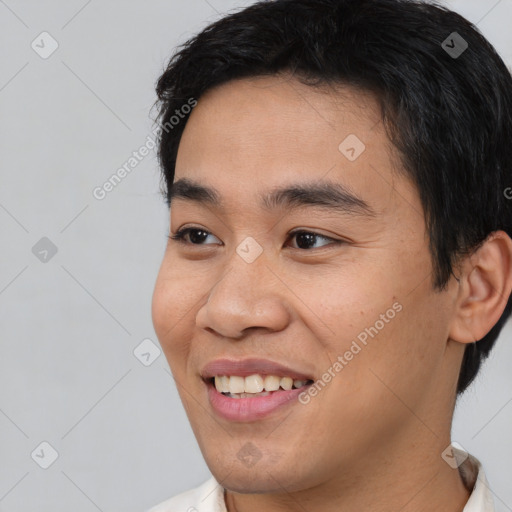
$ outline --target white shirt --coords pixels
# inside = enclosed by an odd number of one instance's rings
[[[224,489],[213,476],[201,485],[173,497],[146,511],[147,512],[227,512],[224,496]],[[474,457],[470,455],[458,469],[468,490],[472,492],[463,512],[494,512],[494,502],[487,481],[480,462]]]

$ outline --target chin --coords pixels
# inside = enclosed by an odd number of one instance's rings
[[[271,460],[263,458],[251,466],[247,466],[235,457],[235,459],[217,460],[211,464],[207,459],[207,464],[212,474],[221,485],[231,491],[243,494],[255,494],[282,493],[284,488],[289,492],[303,490],[311,486],[306,482],[307,476],[298,473],[290,468],[297,467],[298,461]]]
[[[264,468],[254,469],[235,475],[231,472],[223,481],[221,475],[214,474],[215,477],[222,486],[230,491],[242,494],[262,494],[281,493],[284,487],[288,488],[288,482],[284,481],[279,477],[278,478],[272,477],[272,474],[267,473]]]

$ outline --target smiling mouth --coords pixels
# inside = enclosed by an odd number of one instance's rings
[[[245,398],[252,398],[268,396],[276,392],[289,391],[293,389],[298,389],[305,388],[312,384],[314,380],[301,380],[273,375],[266,375],[255,374],[244,377],[234,375],[228,376],[225,375],[212,377],[207,380],[218,392],[227,397],[236,399]]]

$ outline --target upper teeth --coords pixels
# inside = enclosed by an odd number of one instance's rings
[[[301,380],[294,380],[289,377],[282,377],[269,375],[265,376],[254,374],[246,377],[234,376],[215,376],[215,386],[217,390],[222,393],[230,393],[234,394],[247,393],[259,393],[263,391],[273,391],[278,390],[280,386],[285,390],[290,390],[292,387],[299,388],[305,385],[307,381]]]

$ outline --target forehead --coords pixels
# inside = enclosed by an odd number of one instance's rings
[[[201,98],[191,115],[186,127],[182,142],[186,142],[188,133],[202,143],[216,146],[218,150],[229,149],[226,157],[234,158],[236,151],[240,151],[243,159],[250,153],[255,153],[264,145],[273,158],[281,154],[283,159],[299,160],[312,153],[316,157],[321,150],[327,150],[329,154],[338,156],[339,139],[351,131],[361,139],[369,140],[369,135],[378,137],[381,118],[377,100],[369,93],[342,86],[332,87],[325,85],[321,87],[308,86],[291,77],[273,76],[251,78],[233,81],[209,91]],[[261,160],[265,154],[258,154]],[[299,144],[301,151],[297,152]]]
[[[314,88],[287,76],[253,78],[233,81],[209,91],[199,100],[186,125],[178,150],[175,179],[189,178],[209,185],[223,194],[242,201],[260,195],[265,191],[287,184],[320,181],[338,182],[378,208],[388,201],[396,178],[393,171],[396,160],[392,147],[383,129],[378,101],[371,94],[343,86]]]

